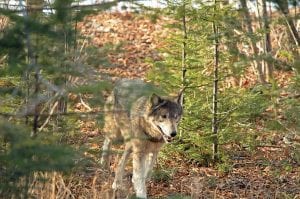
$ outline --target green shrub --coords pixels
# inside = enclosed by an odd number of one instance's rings
[[[26,128],[8,123],[0,123],[0,144],[1,148],[0,153],[0,160],[1,164],[0,169],[0,196],[3,198],[9,198],[13,197],[20,198],[21,195],[26,198],[28,192],[30,181],[35,172],[50,172],[54,171],[61,172],[65,172],[69,171],[74,167],[76,158],[75,151],[71,148],[52,142],[48,139],[40,137],[34,139],[30,138],[30,134]]]
[[[160,169],[156,169],[152,171],[151,178],[154,182],[158,183],[159,182],[169,182],[171,179],[172,172],[170,170]]]

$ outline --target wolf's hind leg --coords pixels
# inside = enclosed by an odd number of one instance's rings
[[[101,158],[100,163],[105,169],[108,169],[110,165],[110,156],[109,158],[110,154],[111,144],[111,139],[107,137],[106,137],[103,144],[102,149],[102,154]]]
[[[115,178],[112,187],[115,191],[116,190],[121,187],[123,175],[127,160],[132,151],[132,147],[130,143],[126,143],[125,148],[125,149],[121,158],[119,161],[116,171]]]

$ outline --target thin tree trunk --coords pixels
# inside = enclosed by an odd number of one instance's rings
[[[182,51],[182,87],[184,88],[186,85],[186,71],[187,73],[186,64],[186,55],[187,57],[186,48],[187,33],[186,22],[186,12],[185,14],[186,5],[185,0],[183,2],[183,8],[182,25],[183,34]],[[183,95],[183,97],[183,106],[185,100]]]
[[[243,9],[244,15],[244,19],[246,23],[247,30],[250,35],[250,43],[253,53],[254,58],[253,63],[254,67],[256,71],[260,82],[263,83],[267,83],[263,74],[262,65],[260,61],[255,58],[257,58],[259,54],[259,50],[257,46],[256,47],[256,42],[254,38],[253,39],[254,32],[252,28],[252,22],[248,7],[246,1],[247,0],[240,0]]]
[[[29,67],[32,63],[33,57],[32,47],[31,44],[30,31],[28,27],[28,25],[26,25],[25,28],[26,42],[25,40],[27,53],[26,58],[26,62],[28,66],[25,71],[25,80],[26,92],[25,99],[26,109],[26,113],[28,113],[29,100],[30,90],[30,71]],[[28,7],[24,7],[23,14],[25,19],[28,19],[29,16]],[[25,123],[27,126],[29,122],[29,118],[27,114],[25,116]],[[20,0],[20,5],[21,7],[22,3]]]
[[[186,4],[185,0],[183,0],[182,11],[182,31],[183,35],[182,48],[182,55],[181,60],[182,58],[181,69],[181,87],[183,88],[181,89],[185,89],[186,85],[186,71],[187,73],[186,64],[186,58],[187,54],[186,50],[187,42],[187,35],[186,18]],[[184,90],[183,90],[182,91],[182,107],[184,110],[185,102]],[[180,131],[180,138],[182,135],[182,131]]]
[[[34,18],[36,18],[41,12],[42,14],[42,9],[44,6],[44,0],[26,0],[26,2],[27,10],[29,11],[29,15]]]
[[[300,37],[293,21],[287,14],[284,14],[285,20],[289,29],[290,32],[293,37],[293,38],[295,45],[297,45],[299,48],[300,44]]]
[[[214,41],[214,73],[213,92],[213,101],[212,112],[213,110],[212,127],[213,141],[212,150],[213,154],[212,158],[214,162],[218,160],[218,125],[219,127],[217,112],[218,114],[218,77],[219,57],[219,45],[218,32],[218,28],[215,21],[213,21],[212,27],[213,25]],[[216,12],[216,0],[215,1],[215,8],[214,12]]]
[[[58,101],[57,111],[60,113],[66,113],[67,111],[67,100],[66,98],[61,96],[61,97]],[[64,56],[68,56],[67,55],[69,51],[69,32],[67,28],[63,27],[64,29]],[[62,66],[64,69],[64,74],[60,77],[60,83],[62,87],[66,87],[67,85],[67,75],[68,67],[66,63],[63,63]],[[59,114],[57,117],[57,121],[59,121],[59,116],[60,118]]]
[[[67,99],[65,98],[61,98],[59,101],[58,111],[61,113],[66,113],[67,111]],[[65,29],[65,34],[64,49],[64,53],[66,57],[69,50],[69,38],[68,31],[69,30]],[[64,71],[65,73],[62,78],[64,88],[65,87],[67,86],[67,74],[68,66],[66,64],[62,67],[64,67]]]
[[[27,39],[26,39],[28,51],[28,63],[33,66],[34,72],[34,77],[35,81],[34,88],[34,95],[35,99],[34,106],[34,112],[31,137],[35,137],[37,135],[38,129],[39,116],[40,106],[39,102],[38,95],[40,91],[40,79],[39,81],[40,75],[40,69],[37,64],[37,56],[34,52],[32,45],[30,34],[30,30],[27,29]],[[29,17],[37,20],[40,13],[42,13],[42,9],[44,4],[44,0],[26,0],[26,11],[27,9],[26,17]],[[29,74],[30,73],[26,74],[29,82]],[[38,44],[37,39],[35,45],[37,46]],[[28,118],[27,117],[26,122],[28,122]]]
[[[271,43],[270,32],[269,21],[267,11],[266,0],[257,0],[259,13],[261,20],[261,28],[265,31],[263,43],[264,57],[270,57],[271,55],[271,49],[272,51]],[[262,61],[263,67],[263,73],[266,79],[268,83],[273,77],[272,72],[273,74],[273,67],[271,63],[267,60],[263,59]]]
[[[289,30],[293,38],[295,45],[300,46],[300,37],[298,32],[293,21],[289,16],[288,0],[277,0],[276,2],[278,6],[280,11],[281,11],[283,15]]]
[[[68,25],[69,24],[64,24],[69,22],[65,21],[64,20],[63,25],[64,33],[64,40],[65,38],[64,45],[64,54],[66,57],[70,50],[71,50],[70,45],[72,43],[71,38],[70,31]],[[64,97],[59,100],[58,111],[61,113],[67,113],[67,102],[68,104],[67,98]],[[63,68],[64,66],[64,71],[65,73],[62,78],[63,85],[61,86],[66,87],[67,87],[68,77],[68,67],[66,63],[64,63]],[[74,30],[75,33],[74,48],[76,48],[77,40],[76,42],[77,26],[77,20],[76,18]],[[69,17],[66,17],[66,19],[69,19]],[[69,5],[67,6],[72,6],[70,5]],[[69,23],[71,23],[70,21]]]
[[[40,74],[40,70],[37,64],[37,57],[35,57],[34,68],[35,66],[35,75],[34,73],[35,82],[34,95],[36,102],[34,104],[34,111],[33,126],[33,130],[31,135],[32,137],[36,137],[38,131],[39,113],[39,99],[38,95],[40,90],[40,80],[39,82]]]

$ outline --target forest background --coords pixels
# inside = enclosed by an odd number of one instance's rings
[[[101,2],[85,6],[78,1],[66,0],[45,1],[41,0],[19,1],[18,5],[12,7],[9,0],[0,3],[0,158],[0,198],[109,198],[111,192],[112,174],[102,170],[99,161],[103,139],[103,105],[115,82],[121,78],[138,78],[159,85],[171,94],[184,87],[184,116],[180,126],[180,136],[173,142],[165,146],[159,157],[148,186],[150,198],[300,198],[300,75],[300,38],[299,33],[300,23],[299,0],[260,0],[252,1],[240,0],[233,3],[228,1],[208,1],[194,0],[162,1],[158,8],[150,8],[136,2],[132,2],[118,11],[111,11],[112,7],[117,5],[119,1]],[[130,183],[131,174],[128,170],[125,178],[127,189],[119,197],[126,198],[134,196]],[[118,157],[123,148],[116,147],[112,152]],[[112,162],[111,171],[115,166],[116,160]],[[257,6],[249,10],[250,3]]]

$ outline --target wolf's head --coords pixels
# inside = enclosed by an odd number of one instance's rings
[[[152,128],[159,132],[162,136],[165,142],[170,142],[177,134],[177,127],[180,120],[182,116],[182,92],[180,92],[179,95],[173,98],[164,98],[154,94],[150,97],[150,112],[148,116],[149,121]]]

